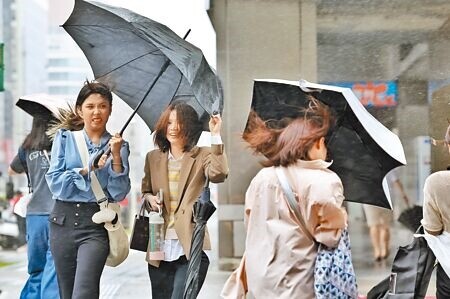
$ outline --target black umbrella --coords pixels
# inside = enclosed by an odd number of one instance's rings
[[[114,92],[132,108],[139,108],[138,113],[152,131],[162,111],[173,101],[177,100],[186,102],[196,110],[206,129],[209,118],[215,111],[221,113],[223,106],[223,96],[220,81],[206,61],[202,51],[178,36],[166,26],[123,8],[115,7],[101,3],[79,0],[75,0],[75,6],[70,16],[63,26],[81,48],[90,63],[96,80],[110,86]],[[122,133],[134,114],[133,113],[121,131]]]
[[[220,81],[208,64],[201,50],[182,39],[164,25],[125,9],[94,2],[75,0],[74,10],[63,26],[84,52],[93,70],[96,80],[111,86],[113,92],[134,109],[141,117],[152,131],[161,113],[173,101],[184,101],[195,109],[204,125],[204,129],[208,129],[209,116],[217,112],[221,113],[223,108],[223,97]],[[187,275],[187,290],[189,294],[197,293],[199,260],[201,257],[201,251],[196,250],[198,244],[203,244],[206,221],[215,210],[208,209],[209,189],[206,189],[196,206],[194,217],[197,221],[192,241],[190,264]],[[131,119],[130,117],[121,131],[122,133]],[[205,209],[212,213],[207,215]]]
[[[421,221],[423,217],[423,207],[421,206],[415,205],[413,206],[408,208],[403,211],[400,215],[398,219],[398,221],[411,231],[416,232],[419,228],[421,224]]]
[[[346,200],[374,205],[386,208],[393,207],[383,191],[382,182],[386,174],[393,168],[406,164],[406,161],[401,143],[397,136],[391,132],[369,114],[350,89],[332,86],[315,84],[304,81],[299,82],[278,80],[258,80],[254,81],[253,97],[251,107],[262,120],[278,120],[284,117],[298,117],[297,110],[291,107],[305,106],[308,101],[306,96],[311,95],[331,107],[336,117],[336,125],[331,131],[327,139],[327,149],[333,162],[330,168],[338,174],[344,184],[344,193]],[[250,130],[246,126],[246,131]]]
[[[193,298],[192,299],[196,298],[200,290],[199,281],[199,272],[201,261],[202,251],[205,232],[206,224],[211,215],[215,212],[216,208],[210,200],[210,190],[208,186],[208,180],[202,193],[199,197],[193,208],[193,213],[195,224],[191,245],[189,262],[187,272],[184,294],[183,298]]]

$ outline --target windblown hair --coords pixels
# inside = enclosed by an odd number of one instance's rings
[[[59,109],[59,114],[60,116],[57,121],[50,125],[46,133],[52,141],[56,134],[59,129],[64,129],[72,131],[78,131],[83,129],[84,125],[83,118],[79,117],[74,108],[69,106],[65,109]]]
[[[69,106],[68,108],[64,109],[59,109],[60,116],[57,122],[56,122],[47,130],[47,134],[52,140],[59,129],[64,129],[72,131],[77,131],[83,129],[84,125],[83,119],[77,114],[77,109],[81,107],[84,102],[90,95],[95,94],[99,94],[102,96],[112,105],[112,94],[108,86],[102,83],[94,81],[90,82],[86,80],[77,97],[75,109]]]
[[[154,143],[158,146],[161,151],[165,152],[170,149],[170,144],[166,137],[169,121],[170,113],[175,110],[179,127],[179,131],[180,137],[183,141],[183,151],[186,152],[190,151],[196,144],[202,131],[202,126],[197,113],[191,106],[183,102],[174,102],[166,108],[167,109],[163,112],[155,126]]]
[[[306,108],[298,107],[301,117],[295,118],[284,118],[280,120],[274,120],[264,121],[253,111],[250,112],[249,120],[247,124],[247,128],[242,137],[249,145],[255,154],[262,154],[269,160],[261,162],[263,166],[288,166],[295,163],[298,159],[309,160],[308,153],[316,141],[322,137],[326,137],[328,132],[334,123],[334,119],[329,108],[314,98],[309,96],[309,103]]]
[[[25,138],[22,144],[22,147],[27,150],[51,150],[52,142],[48,136],[47,136],[46,132],[50,125],[56,122],[56,118],[52,117],[46,119],[39,117],[33,117],[32,128],[29,134]]]

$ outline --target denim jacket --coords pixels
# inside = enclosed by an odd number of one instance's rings
[[[96,202],[95,196],[91,189],[90,174],[84,176],[79,173],[83,166],[78,150],[75,138],[71,131],[60,129],[57,133],[54,140],[52,148],[51,157],[52,157],[50,167],[46,175],[46,179],[54,199],[71,202]],[[108,159],[105,166],[101,169],[94,170],[105,194],[110,201],[119,201],[123,200],[130,190],[129,167],[128,159],[129,155],[129,146],[127,142],[124,142],[120,152],[122,161],[123,169],[122,173],[117,173],[112,169],[111,158]],[[105,131],[98,145],[93,144],[83,129],[83,131],[86,143],[88,148],[90,165],[93,159],[100,150],[108,148],[108,142],[112,135]]]

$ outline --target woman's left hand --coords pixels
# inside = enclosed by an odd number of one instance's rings
[[[220,135],[220,133],[222,121],[220,114],[214,114],[216,115],[212,115],[209,122],[209,130],[210,128],[211,135]]]
[[[109,142],[110,149],[113,156],[120,156],[120,150],[123,143],[123,140],[120,134],[118,133],[117,133],[113,136],[112,136]]]

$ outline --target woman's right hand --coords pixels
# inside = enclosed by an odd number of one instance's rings
[[[220,135],[222,120],[220,114],[213,114],[210,118],[209,123],[209,127],[211,134],[211,135],[215,136],[216,135]]]
[[[145,205],[147,209],[149,208],[153,211],[158,211],[162,206],[161,202],[158,197],[153,195],[149,193],[145,193],[143,197],[145,202]]]

